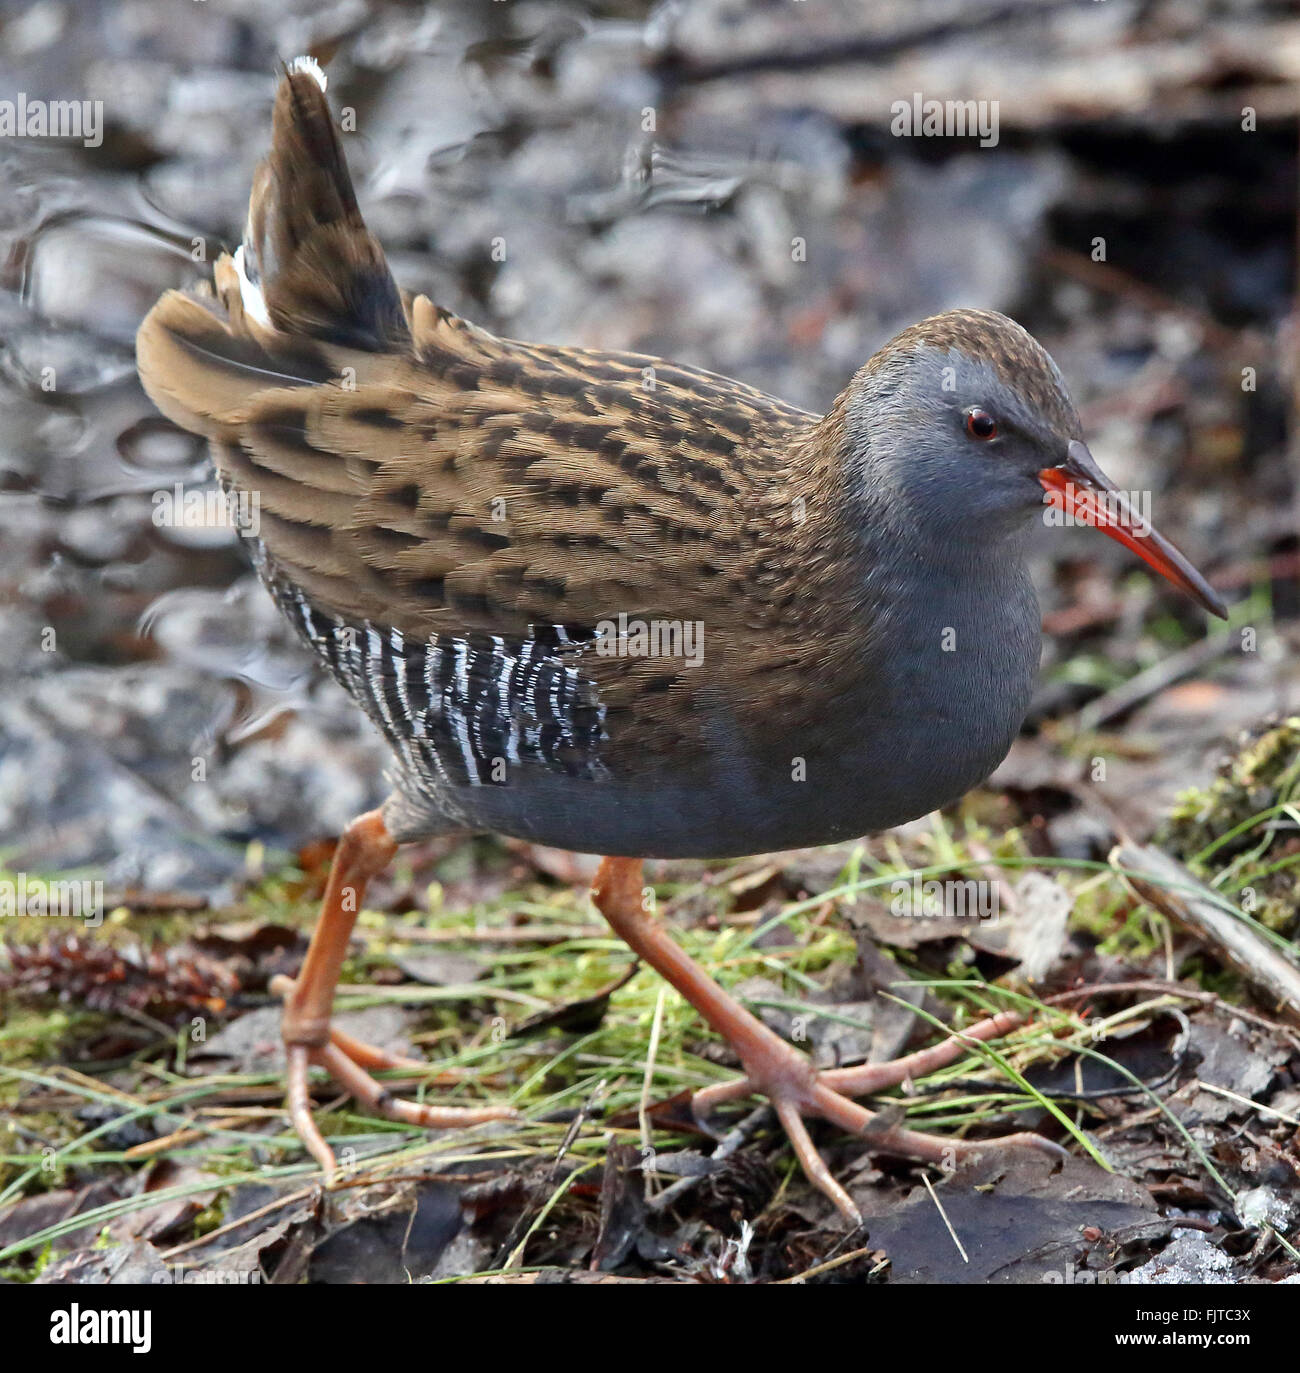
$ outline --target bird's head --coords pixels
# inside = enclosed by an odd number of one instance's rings
[[[1035,339],[1016,322],[997,312],[961,309],[928,318],[902,332],[879,350],[854,378],[843,398],[841,418],[851,460],[859,464],[864,483],[902,506],[921,535],[959,546],[969,540],[992,555],[1000,537],[1023,529],[1047,507],[1096,527],[1131,550],[1211,613],[1227,618],[1223,602],[1185,557],[1143,517],[1097,466],[1083,439],[1080,423],[1057,365]]]

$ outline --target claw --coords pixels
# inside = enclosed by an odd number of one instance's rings
[[[850,1223],[860,1224],[858,1209],[817,1152],[803,1122],[806,1115],[817,1115],[868,1141],[871,1150],[940,1164],[969,1150],[1021,1145],[1028,1141],[1057,1157],[1066,1151],[1038,1137],[1022,1134],[977,1144],[907,1130],[850,1099],[850,1095],[867,1095],[924,1075],[959,1059],[973,1044],[999,1037],[1023,1022],[1013,1011],[992,1016],[932,1047],[889,1063],[815,1072],[806,1057],[773,1032],[705,974],[642,908],[640,860],[605,858],[593,888],[593,901],[614,930],[637,955],[667,979],[735,1049],[744,1067],[744,1076],[732,1082],[712,1085],[696,1093],[691,1106],[701,1124],[718,1105],[749,1095],[764,1095],[771,1101],[808,1178]]]
[[[336,1161],[333,1153],[316,1124],[312,1113],[308,1081],[309,1049],[303,1045],[290,1044],[286,1049],[287,1066],[286,1073],[290,1120],[300,1139],[321,1168],[326,1186],[332,1184],[336,1171]]]

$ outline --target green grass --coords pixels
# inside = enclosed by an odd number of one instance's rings
[[[597,993],[627,968],[631,955],[617,939],[601,934],[551,944],[439,943],[436,948],[471,953],[483,963],[483,977],[461,987],[377,986],[369,980],[402,947],[418,955],[430,946],[402,938],[417,930],[463,930],[525,920],[539,930],[599,924],[584,895],[538,882],[467,910],[451,910],[435,883],[426,908],[395,917],[365,911],[357,925],[364,944],[346,965],[337,1010],[394,1002],[421,1013],[417,1043],[437,1069],[465,1069],[467,1081],[428,1092],[445,1104],[487,1101],[516,1105],[520,1119],[467,1131],[428,1133],[358,1113],[350,1102],[317,1112],[319,1125],[339,1154],[354,1160],[348,1182],[388,1179],[435,1159],[488,1166],[554,1158],[566,1136],[569,1118],[599,1094],[606,1118],[589,1120],[568,1148],[573,1165],[596,1168],[614,1139],[647,1145],[639,1127],[613,1127],[607,1120],[651,1102],[734,1075],[705,1054],[714,1038],[687,1004],[646,967],[615,993],[600,1027],[580,1035],[553,1030],[517,1037],[510,1029],[531,1013]],[[0,1249],[0,1272],[31,1278],[51,1245],[67,1233],[176,1196],[196,1196],[243,1181],[287,1179],[311,1188],[318,1175],[283,1118],[278,1080],[271,1074],[185,1075],[184,1043],[163,1032],[122,1063],[96,1066],[97,1080],[51,1065],[105,1025],[104,1019],[73,1010],[21,1007],[0,1031],[0,1208],[45,1188],[138,1171],[161,1157],[201,1165],[210,1178],[119,1200]],[[688,952],[725,986],[760,976],[781,987],[780,1006],[810,1017],[845,1018],[811,1004],[807,996],[855,956],[842,905],[863,894],[885,896],[898,877],[988,872],[996,864],[1011,881],[1027,867],[1051,871],[1075,896],[1075,925],[1110,950],[1139,960],[1164,948],[1164,918],[1135,902],[1106,863],[1031,858],[1014,831],[994,837],[976,825],[936,823],[928,835],[877,840],[852,851],[832,888],[755,913],[738,910],[754,860],[658,888],[659,913]],[[1101,1158],[1087,1133],[1088,1105],[1047,1101],[1023,1076],[1029,1067],[1075,1053],[1103,1060],[1106,1028],[1046,1005],[1022,983],[986,984],[961,963],[946,972],[924,971],[915,955],[899,954],[898,963],[950,1006],[959,1027],[1008,1006],[1026,1012],[1032,1023],[925,1079],[918,1094],[888,1093],[878,1102],[898,1107],[912,1127],[958,1136],[976,1128],[1015,1129],[1018,1116],[1047,1109],[1085,1153]],[[265,880],[242,901],[239,917],[310,928],[316,909],[291,869]],[[144,1158],[105,1142],[130,1121],[147,1122],[160,1136],[191,1128],[201,1134]],[[111,1117],[86,1130],[67,1108],[28,1115],[14,1110],[20,1096],[38,1090],[107,1108]],[[1168,1003],[1159,997],[1110,1017],[1110,1025],[1128,1024]],[[201,1216],[196,1234],[220,1225],[221,1195]],[[660,1151],[688,1142],[656,1129],[652,1144]],[[757,940],[778,928],[787,936],[777,948]],[[157,929],[173,935],[179,923],[159,916]],[[123,937],[110,919],[96,937]],[[418,1099],[421,1085],[392,1074]],[[971,1078],[982,1078],[991,1091],[970,1091]]]

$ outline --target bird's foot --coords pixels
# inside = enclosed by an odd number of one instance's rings
[[[980,1150],[1028,1145],[1063,1158],[1065,1151],[1034,1134],[1017,1134],[994,1141],[969,1142],[931,1136],[906,1130],[856,1104],[851,1098],[895,1086],[958,1060],[973,1043],[994,1039],[1021,1024],[1021,1017],[1009,1012],[990,1017],[932,1047],[891,1062],[818,1072],[804,1055],[780,1037],[714,981],[666,933],[647,909],[640,860],[625,858],[604,858],[592,892],[594,903],[618,935],[644,960],[668,980],[729,1043],[742,1060],[744,1078],[704,1089],[693,1098],[698,1119],[723,1102],[757,1093],[770,1099],[808,1177],[852,1224],[860,1224],[860,1215],[848,1192],[836,1181],[814,1147],[802,1118],[818,1115],[855,1134],[869,1136],[872,1150],[947,1165]]]
[[[516,1118],[518,1112],[512,1107],[447,1107],[427,1105],[399,1098],[373,1077],[370,1070],[402,1070],[436,1074],[436,1081],[443,1084],[460,1080],[459,1072],[434,1069],[426,1062],[397,1055],[358,1040],[329,1024],[299,1023],[293,1012],[294,981],[281,975],[271,981],[271,991],[287,999],[283,1035],[286,1047],[288,1103],[291,1121],[301,1141],[321,1167],[328,1185],[336,1173],[336,1158],[313,1119],[308,1077],[310,1066],[323,1067],[340,1086],[380,1116],[409,1125],[438,1129],[461,1128],[496,1120]]]
[[[853,1098],[898,1086],[957,1060],[974,1043],[997,1038],[1021,1024],[1023,1017],[1007,1012],[988,1018],[930,1048],[890,1062],[816,1071],[802,1053],[780,1040],[765,1040],[744,1057],[745,1077],[702,1089],[692,1099],[693,1112],[702,1123],[718,1105],[751,1095],[764,1095],[771,1103],[807,1177],[854,1227],[862,1222],[858,1208],[844,1187],[836,1180],[815,1147],[803,1120],[812,1115],[832,1122],[844,1130],[869,1139],[871,1151],[933,1163],[950,1172],[960,1161],[990,1150],[1032,1148],[1063,1159],[1067,1151],[1037,1134],[1022,1132],[991,1140],[968,1141],[910,1131],[859,1105]]]

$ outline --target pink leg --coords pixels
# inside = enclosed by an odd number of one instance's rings
[[[308,1078],[309,1065],[324,1067],[341,1086],[379,1113],[404,1123],[444,1129],[515,1117],[510,1107],[440,1108],[397,1099],[365,1070],[399,1068],[427,1070],[429,1065],[364,1044],[331,1026],[332,1001],[350,937],[369,880],[385,867],[397,849],[377,810],[358,817],[342,836],[331,867],[320,917],[297,979],[275,978],[271,989],[286,998],[281,1031],[286,1045],[289,1115],[296,1132],[329,1181],[335,1172],[334,1155],[312,1118]]]
[[[744,1065],[744,1078],[704,1089],[693,1098],[697,1118],[724,1102],[759,1093],[770,1099],[808,1178],[852,1224],[860,1224],[860,1214],[846,1191],[833,1177],[813,1145],[802,1118],[815,1114],[854,1134],[866,1136],[878,1152],[944,1164],[977,1151],[1010,1147],[1031,1147],[1062,1157],[1065,1151],[1036,1134],[1020,1133],[994,1141],[970,1142],[939,1137],[885,1125],[877,1115],[852,1101],[846,1093],[878,1091],[957,1060],[970,1042],[992,1039],[1021,1023],[1012,1012],[990,1017],[963,1033],[892,1063],[817,1072],[803,1055],[779,1037],[707,976],[645,911],[641,898],[641,861],[609,857],[602,862],[593,890],[593,900],[614,930],[636,954],[668,980],[734,1048]]]

